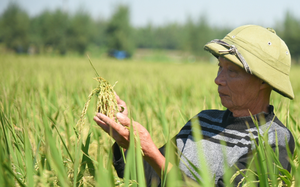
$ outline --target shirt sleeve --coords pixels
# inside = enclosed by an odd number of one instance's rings
[[[119,147],[117,143],[114,143],[112,149],[113,147],[113,165],[117,173],[118,177],[123,178],[124,176],[125,164],[123,159],[122,154]],[[150,164],[144,160],[143,160],[145,176],[145,178],[147,186],[160,186],[160,182],[161,182],[160,178]],[[164,146],[159,149],[159,151],[163,154],[161,155],[165,155],[165,146]],[[126,154],[128,152],[125,152],[125,156]]]

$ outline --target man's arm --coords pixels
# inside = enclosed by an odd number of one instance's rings
[[[116,123],[114,120],[99,112],[94,118],[95,122],[117,142],[117,144],[126,149],[128,149],[129,145],[129,138],[130,134],[128,128],[134,128],[135,133],[139,133],[141,147],[144,154],[143,158],[150,164],[159,176],[164,169],[165,163],[165,158],[158,149],[153,142],[151,137],[149,133],[143,126],[136,122],[130,119],[125,115],[121,113],[117,113],[116,117],[121,124]],[[170,169],[173,165],[169,164],[168,169]]]
[[[120,148],[117,143],[114,143],[113,147],[113,164],[116,171],[118,175],[118,177],[122,178],[124,177],[125,165]],[[160,177],[149,163],[144,160],[144,168],[145,178],[147,186],[152,186],[150,185],[159,186],[160,182]],[[162,155],[166,154],[165,153],[165,148],[164,146],[159,149],[159,150]],[[126,156],[126,151],[125,154]]]

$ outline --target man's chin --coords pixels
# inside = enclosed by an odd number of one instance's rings
[[[229,106],[230,108],[230,106],[229,102],[225,99],[222,99],[221,97],[221,103],[224,107],[228,109]]]

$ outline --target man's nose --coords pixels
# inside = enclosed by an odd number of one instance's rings
[[[224,70],[220,70],[220,72],[219,70],[215,79],[215,84],[220,85],[218,86],[222,85],[225,85],[226,81],[225,82],[225,77]]]

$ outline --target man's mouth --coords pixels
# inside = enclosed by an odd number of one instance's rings
[[[220,97],[227,96],[228,96],[228,95],[222,92],[218,91]]]

